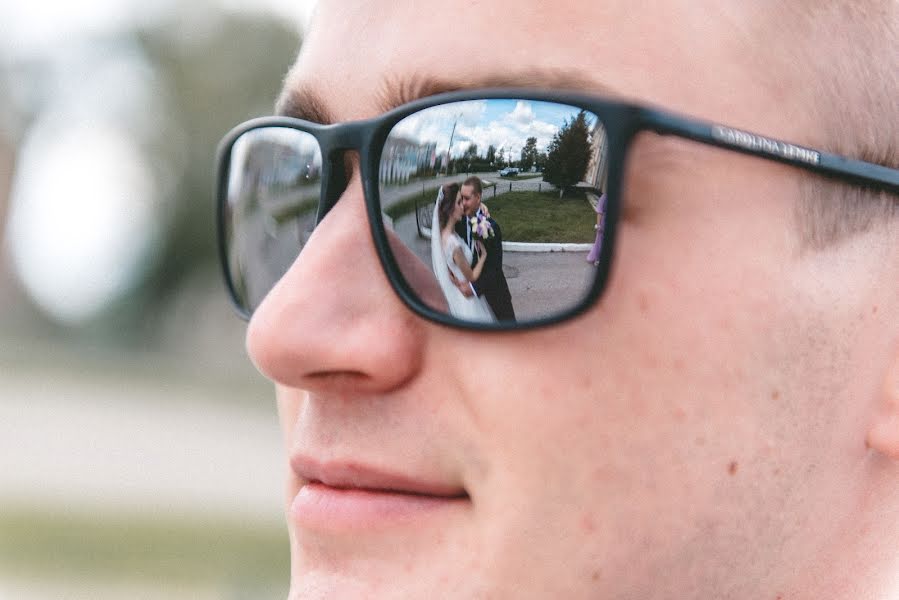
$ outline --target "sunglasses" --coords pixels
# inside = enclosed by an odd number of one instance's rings
[[[219,254],[228,292],[240,316],[248,319],[301,253],[311,234],[345,192],[348,182],[344,158],[346,151],[357,151],[370,230],[381,265],[396,293],[413,312],[440,324],[476,330],[511,330],[549,325],[575,317],[596,302],[608,281],[622,201],[633,178],[653,176],[631,159],[631,150],[642,136],[670,136],[688,143],[782,163],[852,184],[899,193],[899,170],[820,151],[722,125],[704,122],[651,108],[574,93],[503,89],[443,93],[407,104],[371,119],[328,126],[289,117],[266,117],[245,122],[226,135],[219,147],[216,199]],[[422,264],[432,276],[421,278]],[[455,209],[461,196],[464,211]]]

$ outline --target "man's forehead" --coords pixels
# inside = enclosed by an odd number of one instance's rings
[[[286,81],[279,108],[282,113],[293,114],[307,106],[316,108],[316,116],[339,121],[370,117],[410,100],[441,92],[468,88],[513,87],[590,90],[608,95],[615,91],[600,71],[590,66],[587,59],[605,43],[598,43],[594,24],[598,11],[589,3],[574,3],[561,11],[557,5],[544,2],[525,2],[512,11],[496,6],[453,0],[442,2],[400,2],[385,3],[321,2],[297,62]]]
[[[522,0],[512,11],[498,3],[474,3],[470,1],[415,2],[404,0],[381,3],[347,0],[320,4],[297,62],[288,76],[278,106],[278,113],[321,122],[347,121],[373,117],[405,102],[445,91],[489,87],[517,87],[583,91],[662,105],[678,111],[760,130],[757,122],[735,118],[734,90],[740,89],[740,104],[748,107],[762,103],[761,97],[777,87],[758,83],[759,74],[745,72],[759,63],[745,47],[751,31],[740,3],[662,0],[644,11],[623,0],[559,3]]]

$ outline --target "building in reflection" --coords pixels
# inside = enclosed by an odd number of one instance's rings
[[[433,174],[437,159],[436,143],[423,143],[396,135],[391,135],[386,141],[381,159],[379,170],[379,176],[381,184],[399,184],[406,183],[414,176],[424,174]]]
[[[588,186],[605,192],[607,187],[608,167],[608,143],[605,129],[598,117],[594,126],[591,131],[591,150],[590,157],[584,179],[585,182]]]
[[[249,154],[247,167],[249,171],[257,174],[256,184],[265,188],[277,188],[315,183],[320,179],[321,171],[321,160],[317,152],[305,152],[290,143],[277,141],[267,138],[264,143],[255,144]]]

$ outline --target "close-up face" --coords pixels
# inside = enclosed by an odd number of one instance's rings
[[[637,139],[627,160],[640,173],[623,192],[611,273],[602,297],[585,314],[556,326],[520,332],[470,332],[435,324],[411,313],[392,289],[376,256],[366,216],[357,159],[348,160],[349,186],[309,238],[301,254],[252,316],[246,344],[257,368],[275,383],[288,458],[286,500],[291,544],[292,598],[709,598],[791,598],[802,589],[795,576],[826,565],[857,501],[858,475],[869,456],[865,445],[866,415],[880,386],[889,350],[879,336],[887,309],[872,310],[871,298],[888,283],[855,265],[896,260],[864,235],[818,253],[802,250],[794,208],[803,182],[797,169],[682,141],[647,136]],[[560,88],[645,103],[811,146],[824,143],[788,78],[755,50],[769,46],[766,22],[746,3],[669,1],[642,10],[630,2],[527,3],[509,11],[505,5],[448,0],[441,2],[322,2],[296,65],[286,80],[285,93],[311,94],[334,123],[375,117],[391,107],[441,90],[501,86]],[[448,54],[441,43],[449,23],[470,41]],[[465,185],[455,213],[472,211],[481,199]]]
[[[463,185],[461,188],[460,195],[463,205],[465,215],[472,215],[476,213],[481,203],[481,195],[477,193],[472,185]]]

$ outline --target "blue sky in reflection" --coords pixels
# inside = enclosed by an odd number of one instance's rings
[[[484,156],[489,146],[493,145],[498,153],[502,148],[507,158],[511,156],[516,161],[528,137],[536,137],[538,151],[545,151],[554,136],[566,120],[570,120],[579,113],[577,108],[553,103],[511,99],[492,99],[475,101],[458,102],[427,109],[405,119],[394,128],[393,134],[424,144],[437,142],[437,153],[445,153],[452,137],[451,156],[460,156],[474,143],[477,147],[479,155]]]

